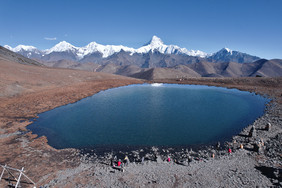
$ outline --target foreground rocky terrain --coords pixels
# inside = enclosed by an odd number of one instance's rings
[[[248,137],[251,126],[247,127],[240,135],[234,136],[233,140],[224,144],[218,149],[214,146],[210,146],[199,151],[191,151],[189,147],[179,151],[163,150],[155,147],[145,151],[139,150],[127,153],[132,162],[122,172],[109,164],[115,154],[109,153],[101,156],[73,149],[56,150],[48,145],[46,137],[38,137],[26,131],[26,127],[37,114],[65,104],[72,103],[105,89],[136,83],[143,83],[144,81],[120,76],[98,73],[94,73],[74,70],[47,68],[42,66],[24,65],[0,55],[0,86],[1,90],[0,103],[0,164],[6,164],[15,168],[25,167],[25,172],[38,186],[47,187],[260,187],[281,186],[281,152],[282,112],[281,108],[282,100],[282,78],[195,78],[180,80],[156,80],[156,82],[211,85],[234,88],[250,91],[269,96],[273,101],[269,104],[266,114],[254,122],[257,136]],[[254,145],[263,139],[264,145],[259,152],[255,151]],[[122,159],[127,154],[122,152],[115,155]],[[271,123],[270,132],[264,129],[267,123]],[[173,159],[170,163],[166,162],[168,155]],[[227,148],[232,148],[232,153],[228,155]],[[7,182],[1,181],[0,186],[4,187]],[[144,162],[142,165],[140,160],[144,155]],[[239,150],[240,143],[245,147]],[[215,158],[211,157],[214,152]]]

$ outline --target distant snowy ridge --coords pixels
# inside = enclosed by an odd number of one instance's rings
[[[17,47],[13,48],[7,45],[3,46],[12,51],[16,52],[29,58],[37,59],[45,61],[57,61],[62,59],[83,62],[87,61],[92,62],[104,61],[106,58],[111,57],[113,62],[116,61],[120,61],[122,63],[140,64],[139,66],[148,66],[145,62],[141,65],[140,62],[145,60],[143,59],[138,61],[138,56],[139,58],[138,54],[145,55],[152,53],[152,55],[158,55],[157,53],[163,54],[167,56],[172,55],[172,58],[180,59],[183,58],[187,58],[181,62],[189,63],[198,62],[203,60],[211,62],[236,62],[238,63],[253,62],[261,58],[251,55],[237,51],[230,50],[229,48],[223,48],[217,52],[210,54],[197,50],[187,50],[186,48],[182,48],[176,45],[168,45],[164,44],[162,40],[158,36],[153,36],[151,40],[148,43],[141,47],[136,49],[128,47],[121,45],[104,45],[92,42],[87,45],[83,47],[77,47],[65,41],[60,42],[51,48],[44,50],[39,50],[33,46],[18,45]],[[168,66],[167,63],[171,65],[175,63],[157,60],[155,58],[156,63],[160,66]],[[122,51],[127,53],[120,56],[113,57],[112,54],[117,54]],[[131,57],[126,58],[125,55],[131,56],[138,55],[134,56],[132,60]],[[177,57],[175,55],[181,55]]]
[[[11,47],[7,45],[4,46],[4,47],[15,52],[24,51],[33,51],[37,50],[37,48],[33,46],[19,45],[14,48]]]
[[[181,48],[176,45],[165,45],[161,39],[156,36],[153,36],[150,42],[142,47],[136,49],[134,53],[147,53],[151,51],[153,51],[151,52],[157,51],[164,54],[185,54],[190,56],[207,57],[208,55],[207,53],[197,50],[198,51],[192,50],[190,51],[185,48]]]
[[[200,57],[204,58],[210,56],[206,53],[198,50],[190,50],[190,51],[185,48],[181,48],[175,45],[165,45],[160,38],[154,35],[149,43],[137,49],[132,48],[120,45],[102,45],[95,42],[92,42],[87,45],[83,47],[76,47],[69,43],[65,41],[59,43],[52,47],[52,48],[40,51],[35,47],[31,46],[19,45],[17,47],[13,48],[7,45],[3,46],[11,51],[18,52],[27,52],[27,57],[29,53],[34,53],[39,54],[42,56],[56,52],[70,52],[74,54],[78,60],[82,59],[87,55],[94,53],[101,53],[103,58],[106,58],[110,56],[123,50],[123,51],[128,52],[132,55],[135,53],[139,53],[140,54],[152,52],[153,53],[157,51],[163,54],[182,54],[192,56]]]
[[[43,53],[35,47],[33,46],[19,45],[14,48],[11,47],[7,45],[4,45],[5,48],[17,53],[19,53],[26,56],[26,57],[30,58],[32,54],[42,55]]]

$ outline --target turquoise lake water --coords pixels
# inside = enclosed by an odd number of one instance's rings
[[[264,113],[265,105],[269,100],[261,96],[235,89],[229,89],[216,87],[187,85],[165,84],[144,84],[140,85],[133,85],[106,90],[84,99],[76,103],[63,106],[41,114],[28,128],[35,134],[47,136],[49,144],[56,148],[109,148],[113,148],[123,146],[137,147],[144,146],[162,146],[166,147],[183,146],[190,146],[214,143],[218,141],[225,141],[229,139],[234,135],[238,134],[242,129],[250,124]]]

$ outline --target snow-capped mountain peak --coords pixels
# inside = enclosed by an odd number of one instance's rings
[[[225,47],[224,49],[229,53],[232,53],[232,50],[228,48]]]
[[[214,56],[219,56],[232,55],[233,52],[234,51],[226,47],[225,47],[221,49],[220,50],[209,55],[207,56],[211,57]]]
[[[144,53],[153,52],[157,51],[164,54],[182,54],[191,56],[206,57],[207,57],[208,54],[204,52],[197,50],[190,50],[190,51],[185,48],[180,48],[179,46],[175,45],[168,45],[164,44],[162,40],[158,37],[157,36],[153,36],[149,43],[148,43],[140,48],[136,49],[136,53]]]
[[[22,50],[27,51],[36,51],[37,49],[37,48],[33,46],[19,45],[18,46],[14,48],[15,52],[18,52]]]
[[[89,54],[91,54],[97,52],[101,53],[103,58],[109,57],[110,56],[121,51],[122,50],[132,53],[136,50],[135,49],[120,45],[102,45],[95,42],[92,42],[90,43],[84,47],[82,47],[78,48],[78,55],[79,59],[80,59]]]
[[[61,52],[70,51],[74,52],[78,49],[76,47],[65,41],[62,41],[60,42],[53,47],[49,49],[45,50],[46,54],[49,54],[53,52]]]
[[[4,49],[5,48],[9,50],[13,51],[13,48],[12,47],[8,45],[4,45]]]
[[[150,41],[147,45],[156,46],[160,46],[164,44],[162,40],[158,37],[154,35]]]
[[[230,49],[225,47],[226,48],[223,48],[219,51],[215,53],[227,53],[231,55],[232,55],[233,50]]]
[[[97,48],[97,47],[99,44],[95,42],[90,42],[89,44],[85,46],[85,48],[90,49],[92,49]]]
[[[210,60],[216,62],[236,62],[240,63],[249,62],[253,62],[260,59],[259,57],[251,55],[237,51],[233,50],[230,49],[225,47],[220,50],[219,51],[212,54],[208,57],[209,59]]]
[[[41,54],[41,51],[36,48],[37,47],[24,45],[19,45],[14,48],[11,47],[7,45],[4,45],[5,48],[17,53],[21,53],[20,54],[25,56],[29,58],[33,55],[31,54],[37,55]]]
[[[15,52],[28,51],[35,51],[38,49],[36,47],[32,46],[23,45],[19,45],[14,48],[11,47],[7,45],[4,46],[4,47],[10,50]]]
[[[162,40],[158,37],[157,36],[153,36],[151,40],[148,43],[141,47],[135,50],[135,53],[144,53],[153,52],[157,51],[164,54],[171,54],[176,52],[177,50],[175,49],[181,49],[177,46],[173,45],[165,45]]]

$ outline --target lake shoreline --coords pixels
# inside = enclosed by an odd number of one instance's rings
[[[87,153],[94,153],[98,155],[112,151],[116,153],[123,152],[130,152],[134,150],[143,149],[149,150],[150,147],[156,147],[165,150],[169,149],[173,152],[189,149],[198,150],[213,145],[219,142],[223,143],[231,140],[233,135],[238,135],[242,129],[264,114],[269,99],[249,92],[219,87],[189,85],[169,84],[158,84],[159,87],[153,87],[155,84],[133,84],[135,85],[124,86],[106,90],[83,99],[75,103],[66,105],[37,115],[40,117],[31,121],[34,122],[27,127],[33,134],[44,135],[47,137],[49,145],[57,149],[63,149],[70,148],[81,149]],[[199,135],[206,135],[210,139],[206,139]],[[237,113],[239,109],[245,112]],[[149,105],[143,101],[150,101]],[[96,136],[97,133],[105,136]],[[120,95],[126,96],[120,99]],[[175,131],[174,135],[169,131]],[[158,138],[154,135],[158,132]],[[150,138],[149,140],[143,138],[145,137]],[[226,117],[217,114],[220,113]],[[248,108],[244,107],[245,103]],[[126,113],[126,117],[122,116]],[[134,138],[130,137],[134,134]],[[111,142],[114,138],[115,142]]]
[[[95,185],[95,181],[100,183],[101,187],[105,187],[111,185],[120,187],[125,185],[132,186],[144,185],[153,186],[169,186],[174,184],[178,181],[179,177],[173,173],[179,170],[179,176],[183,175],[179,185],[191,186],[195,183],[201,181],[198,176],[193,178],[193,174],[188,176],[182,173],[201,167],[210,168],[216,163],[222,164],[230,160],[233,162],[238,160],[237,156],[243,157],[240,161],[251,160],[249,168],[254,175],[248,178],[254,178],[259,180],[256,182],[250,182],[246,184],[240,183],[237,185],[247,186],[251,186],[259,184],[268,186],[274,184],[272,180],[261,174],[262,173],[254,168],[258,163],[257,159],[260,155],[255,152],[246,150],[238,150],[230,155],[224,155],[215,161],[211,160],[198,164],[197,160],[189,169],[183,169],[182,165],[168,164],[168,167],[166,162],[157,163],[148,161],[144,166],[140,166],[140,170],[129,167],[124,171],[127,175],[131,174],[132,180],[124,178],[128,184],[124,184],[119,179],[125,175],[118,172],[112,173],[112,169],[107,165],[95,162],[95,163],[90,162],[80,153],[76,150],[71,149],[57,150],[48,146],[46,137],[42,137],[38,138],[30,133],[23,135],[16,133],[24,129],[29,123],[24,118],[30,118],[35,111],[40,112],[46,111],[51,108],[62,105],[62,100],[58,100],[61,102],[55,101],[50,105],[43,105],[34,109],[32,106],[28,108],[31,113],[27,114],[18,113],[18,116],[2,116],[1,121],[1,138],[3,153],[7,153],[7,155],[2,155],[0,159],[1,164],[7,163],[15,167],[20,166],[25,166],[28,174],[36,180],[40,185],[57,186],[67,187],[67,182],[76,182],[83,187],[87,185]],[[172,83],[209,85],[227,87],[240,89],[264,95],[265,94],[276,99],[263,117],[259,118],[256,122],[258,128],[263,128],[265,121],[273,122],[273,130],[267,134],[261,131],[266,143],[273,141],[272,138],[281,133],[281,95],[281,83],[281,78],[275,79],[257,79],[253,78],[229,79],[204,79],[195,79],[182,81],[170,80],[161,80],[165,83],[168,82]],[[230,168],[236,167],[237,171],[234,172],[236,177],[247,176],[244,172],[245,168],[234,163]],[[154,169],[159,172],[154,180],[147,181],[148,177],[143,176],[152,166],[150,174],[155,173]],[[109,175],[107,180],[95,172],[91,181],[85,177],[94,169],[98,172],[100,171],[103,175]],[[43,95],[48,95],[48,93],[44,92],[37,95],[26,96],[20,100],[30,99],[29,98],[33,100],[39,98]],[[169,181],[164,181],[163,184],[160,180],[163,175],[174,177]],[[75,102],[79,99],[70,96],[69,100],[64,100],[64,104]],[[18,100],[11,98],[10,101],[11,107],[16,108]],[[264,166],[275,167],[277,161],[275,159],[272,165],[265,162]],[[236,181],[230,181],[225,180],[226,185],[234,186]],[[75,176],[77,170],[84,176],[77,179]],[[214,174],[223,177],[227,175],[219,171]],[[197,173],[202,174],[202,178],[209,178],[201,170]],[[243,135],[248,133],[250,126],[241,132]],[[141,178],[139,184],[133,182],[134,178],[137,179]],[[118,86],[109,83],[109,88]],[[52,97],[43,101],[45,103],[52,99]],[[79,85],[74,91],[81,89]],[[238,138],[233,139],[240,141],[242,137]],[[66,93],[71,90],[66,90],[61,93]],[[260,157],[268,158],[265,154]],[[244,83],[245,80],[252,85]],[[164,170],[169,167],[171,171]],[[62,177],[63,173],[68,179]],[[201,186],[208,186],[207,183]],[[14,147],[14,151],[9,150]],[[267,82],[274,83],[269,85]],[[160,82],[159,79],[154,82]],[[138,176],[138,173],[144,174]],[[58,99],[62,97],[58,95]],[[262,81],[257,83],[257,80]]]

